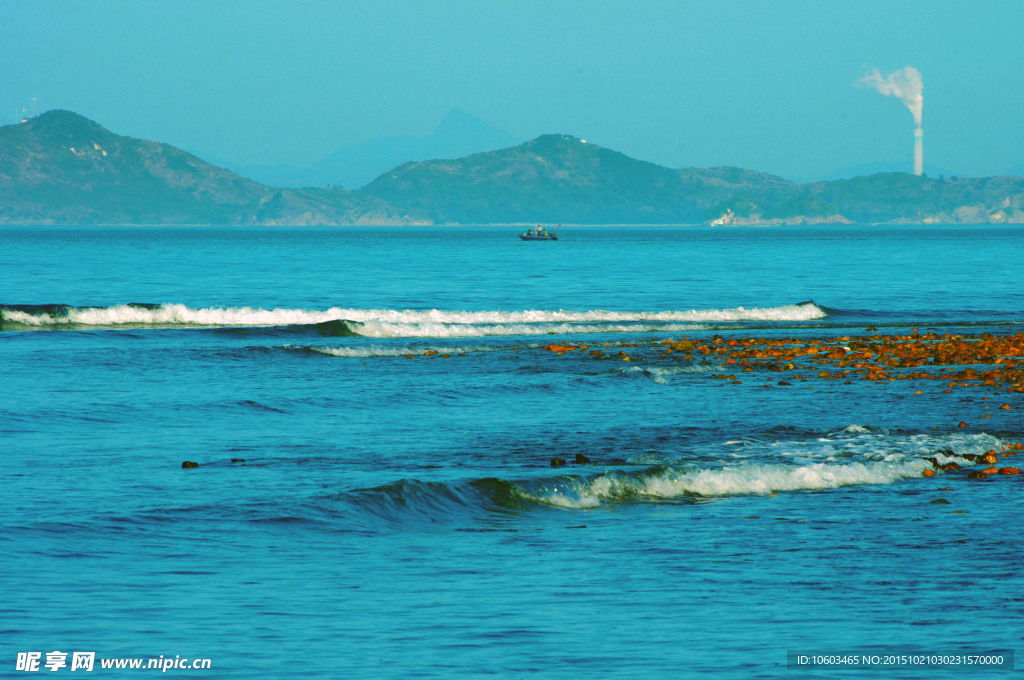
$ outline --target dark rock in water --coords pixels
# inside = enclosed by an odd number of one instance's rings
[[[968,479],[984,479],[989,475],[985,472],[981,471],[973,471],[968,474]]]
[[[580,454],[576,454],[574,462],[577,464],[591,464],[591,459],[584,455]]]
[[[961,469],[958,464],[954,462],[950,462],[941,466],[942,471],[955,471]]]
[[[927,457],[923,459],[926,460],[930,462],[934,468],[938,469],[940,466],[936,457]]]
[[[550,460],[550,467],[560,467],[565,465],[566,461],[561,458],[555,457]]]
[[[962,454],[961,457],[965,459],[973,462],[979,460],[980,456],[973,454]]]
[[[948,500],[941,498],[933,500],[928,504],[947,504],[951,503]]]
[[[233,463],[237,463],[246,462],[246,459],[242,458],[232,458],[231,461]]]
[[[183,461],[181,465],[182,468],[185,469],[198,468],[199,464],[193,461]]]

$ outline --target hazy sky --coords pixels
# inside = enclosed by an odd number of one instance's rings
[[[59,107],[83,114],[115,132],[164,142],[237,163],[310,163],[343,146],[401,133],[425,137],[453,107],[462,109],[524,140],[552,132],[571,134],[638,158],[674,167],[734,165],[806,180],[861,163],[912,162],[913,116],[899,100],[855,85],[871,67],[886,73],[911,65],[923,74],[925,169],[969,176],[1002,174],[1024,163],[1024,0],[673,1],[527,0],[0,0],[0,124],[16,123],[35,98],[38,113]]]

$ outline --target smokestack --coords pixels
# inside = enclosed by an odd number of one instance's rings
[[[914,174],[921,177],[923,170],[923,132],[920,126],[914,130]]]
[[[913,67],[908,66],[884,77],[876,68],[859,80],[859,84],[873,88],[886,96],[893,95],[899,97],[912,113],[915,123],[914,174],[920,176],[923,171],[923,133],[921,124],[923,105],[923,85],[920,73]]]

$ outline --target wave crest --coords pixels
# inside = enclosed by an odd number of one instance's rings
[[[700,328],[692,324],[755,321],[808,321],[826,318],[827,314],[812,302],[775,307],[669,311],[549,310],[477,311],[363,309],[334,307],[324,310],[284,308],[224,307],[193,308],[182,304],[146,304],[130,303],[103,307],[78,307],[66,305],[0,305],[0,329],[57,329],[141,327],[235,327],[239,328],[292,327],[323,335],[356,335],[379,338],[416,337],[474,337],[570,333],[645,332],[676,332]]]

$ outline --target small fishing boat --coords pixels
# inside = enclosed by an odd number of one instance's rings
[[[558,240],[557,232],[561,225],[560,223],[555,229],[554,232],[549,232],[538,224],[535,229],[531,229],[526,232],[519,235],[520,239],[526,241],[554,241]]]

